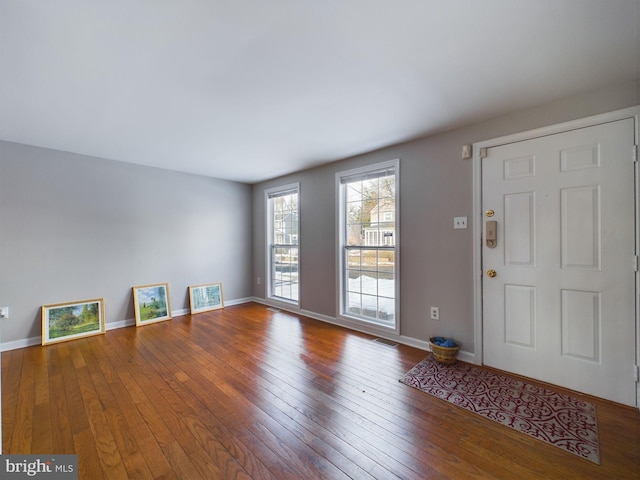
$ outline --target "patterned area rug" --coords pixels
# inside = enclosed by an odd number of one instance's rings
[[[405,384],[459,406],[596,463],[600,465],[599,446],[595,405],[590,403],[484,369],[460,362],[450,365],[441,365],[430,355],[410,370],[400,381]]]

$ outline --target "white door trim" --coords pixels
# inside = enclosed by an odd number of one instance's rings
[[[631,118],[635,119],[635,141],[636,147],[640,142],[640,106],[629,108],[544,127],[528,131],[479,142],[473,144],[473,230],[474,294],[474,363],[483,364],[482,319],[482,217],[482,184],[481,153],[484,149],[531,139],[596,125]],[[636,365],[640,365],[640,272],[636,272]],[[639,189],[640,177],[638,162],[636,162],[635,200],[636,204],[636,255],[640,254],[640,193]],[[640,383],[637,384],[636,406],[640,409]],[[630,375],[634,374],[631,366],[629,366]],[[632,162],[632,151],[629,157]]]

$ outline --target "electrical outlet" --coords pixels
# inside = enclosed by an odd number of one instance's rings
[[[430,318],[433,320],[439,320],[439,308],[437,307],[430,307]]]
[[[9,307],[0,307],[0,318],[9,318]]]
[[[260,285],[261,283],[261,277],[257,277],[257,285]]]
[[[454,217],[454,229],[466,229],[467,227],[467,217]]]

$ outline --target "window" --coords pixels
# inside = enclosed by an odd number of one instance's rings
[[[298,184],[267,190],[267,231],[268,247],[267,258],[269,275],[268,290],[268,296],[273,299],[296,303],[299,301],[299,210],[298,206],[299,188]]]
[[[338,173],[336,177],[339,194],[339,236],[340,296],[341,314],[348,318],[367,322],[398,331],[398,241],[398,196],[397,179],[399,162],[395,160],[370,167]]]

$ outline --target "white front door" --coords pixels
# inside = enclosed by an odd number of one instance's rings
[[[486,149],[488,155],[482,159],[483,264],[483,362],[490,366],[629,405],[637,404],[633,368],[635,364],[635,273],[633,264],[635,249],[634,164],[632,158],[635,125],[632,118]],[[486,245],[486,229],[490,221],[496,221],[497,237],[493,249]]]

